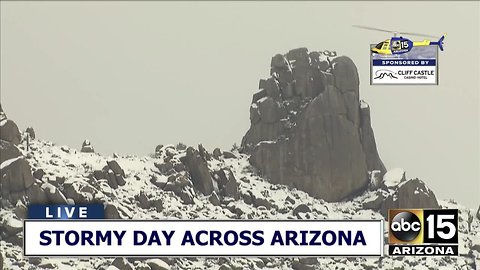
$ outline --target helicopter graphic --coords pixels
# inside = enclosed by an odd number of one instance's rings
[[[394,33],[394,36],[386,40],[379,43],[374,47],[371,50],[372,53],[387,55],[403,54],[409,52],[413,47],[426,46],[438,46],[442,52],[443,50],[443,45],[446,34],[439,38],[437,42],[431,41],[426,39],[422,41],[413,41],[407,38],[401,36],[397,37],[398,34],[413,36],[418,36],[434,38],[438,38],[438,37],[430,35],[414,33],[402,32],[393,31],[370,27],[357,25],[354,25],[354,27],[370,30],[390,33]]]

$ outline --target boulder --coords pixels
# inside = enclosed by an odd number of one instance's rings
[[[191,177],[192,182],[195,187],[196,188],[205,195],[211,194],[214,189],[213,184],[213,180],[208,167],[206,160],[202,157],[198,151],[191,147],[188,147],[186,151],[186,157],[185,155],[184,163]]]
[[[182,172],[186,170],[186,168],[184,164],[179,162],[180,163],[175,163],[177,164],[173,165],[173,169],[177,172]]]
[[[394,188],[395,192],[393,194],[386,198],[382,206],[381,213],[386,217],[388,214],[388,209],[415,209],[426,208],[433,209],[440,208],[437,200],[435,195],[432,190],[428,188],[424,182],[418,179],[410,179],[410,180],[402,182]]]
[[[167,263],[160,259],[150,259],[145,262],[150,266],[151,270],[170,270],[170,267]]]
[[[210,203],[213,203],[211,204],[215,206],[219,206],[221,205],[218,195],[214,192],[213,191],[209,198]]]
[[[254,194],[250,194],[252,197],[253,203],[254,206],[258,208],[261,207],[265,207],[266,209],[270,209],[274,207],[274,204],[273,204],[268,200],[265,198],[258,196],[252,196]]]
[[[123,178],[125,177],[120,174],[116,174],[118,175],[115,175],[116,181],[119,186],[124,186],[126,183],[125,179]]]
[[[115,175],[123,175],[121,176],[125,177],[125,173],[123,169],[120,166],[117,161],[113,160],[109,160],[111,161],[107,161],[107,163],[108,167],[112,170]]]
[[[0,175],[1,197],[9,201],[14,205],[21,197],[25,195],[26,190],[30,188],[35,182],[31,172],[31,168],[27,160],[24,159],[23,156],[18,156],[18,157],[9,159],[4,161],[0,164]],[[2,154],[3,157],[3,151]]]
[[[63,193],[67,199],[71,199],[77,204],[85,204],[98,202],[95,196],[97,194],[102,194],[98,190],[83,179],[75,178],[65,182],[63,186]]]
[[[162,189],[164,189],[168,181],[168,178],[164,177],[166,176],[162,176],[156,177],[158,176],[153,175],[150,180],[151,183],[158,187]]]
[[[213,158],[217,159],[218,160],[222,155],[222,150],[221,152],[220,148],[215,148],[212,153]]]
[[[215,174],[217,177],[217,185],[220,189],[221,195],[234,198],[237,199],[239,198],[238,181],[237,181],[233,172],[230,168],[223,168],[223,169],[216,171]]]
[[[158,212],[162,212],[164,208],[163,201],[159,198],[157,198],[152,200],[152,205],[155,209]]]
[[[168,174],[174,167],[174,165],[169,161],[167,161],[163,163],[154,163],[155,167],[159,169],[159,171],[163,174]]]
[[[294,270],[312,270],[316,269],[314,265],[304,264],[298,261],[299,260],[294,260],[292,263],[291,268]]]
[[[184,204],[193,204],[194,202],[194,193],[191,189],[184,189],[180,191],[178,195]]]
[[[22,156],[22,155],[19,149],[12,143],[4,140],[0,140],[0,149],[1,153],[0,158],[0,163],[1,165],[4,161],[8,160]]]
[[[198,147],[199,153],[201,157],[205,160],[211,160],[211,156],[209,152],[204,148],[202,144],[199,144]]]
[[[103,179],[107,179],[107,177],[105,173],[101,170],[96,170],[94,171],[93,172],[93,177],[98,180]]]
[[[227,151],[223,151],[223,157],[226,159],[236,159],[237,157],[234,153]]]
[[[97,170],[93,171],[92,175],[95,179],[99,180],[102,179],[106,179],[108,184],[111,188],[116,189],[119,187],[117,186],[122,186],[126,184],[125,177],[125,172],[120,166],[117,161],[113,160],[105,162],[107,163],[106,167],[105,165],[102,170]]]
[[[14,211],[14,212],[17,217],[18,218],[22,220],[27,218],[27,214],[28,212],[27,208],[23,202],[19,201],[16,205]]]
[[[299,258],[299,262],[302,264],[309,265],[314,265],[318,264],[318,259],[315,257],[301,257],[303,258]]]
[[[82,147],[80,151],[80,152],[87,153],[93,153],[95,152],[94,149],[89,140],[84,140],[83,144],[82,142]]]
[[[186,144],[185,144],[181,142],[180,142],[176,145],[175,149],[176,147],[176,150],[182,151],[186,150],[187,147]]]
[[[44,170],[42,169],[38,169],[33,173],[33,177],[37,179],[42,180],[42,179],[45,174]]]
[[[2,228],[5,234],[8,236],[16,235],[16,234],[21,232],[23,229],[23,225],[22,221],[18,219],[13,216],[5,216],[3,222],[2,220],[3,225]]]
[[[7,117],[2,108],[0,104],[0,139],[11,143],[15,145],[18,145],[21,141],[21,134],[18,128],[18,127],[14,121],[7,119]]]
[[[3,140],[7,141],[15,145],[18,145],[21,141],[21,134],[19,130],[17,125],[12,120],[6,119],[1,121],[0,122],[0,139]]]
[[[310,213],[311,211],[310,207],[309,207],[305,204],[299,204],[293,211],[293,215],[296,216],[298,216],[299,213]]]
[[[425,183],[417,178],[405,182],[399,185],[397,195],[399,207],[397,208],[439,208],[439,204],[433,191],[427,187]]]
[[[163,145],[159,144],[161,145],[157,145],[155,149],[155,153],[160,153],[160,152],[163,147]]]
[[[108,183],[111,188],[116,189],[118,188],[118,185],[116,177],[114,173],[112,172],[114,171],[109,170],[106,175],[107,175],[107,177]]]
[[[121,219],[120,214],[117,208],[114,204],[108,203],[105,206],[104,214],[106,219]]]
[[[213,173],[215,179],[219,188],[223,188],[228,181],[228,175],[227,177],[228,169],[229,168],[224,168],[219,170],[218,170]]]
[[[480,204],[476,213],[476,217],[479,221],[480,220]]]
[[[26,129],[26,133],[29,135],[30,139],[35,139],[36,137],[35,131],[34,131],[33,127],[29,127]]]
[[[43,183],[41,186],[42,190],[43,190],[47,197],[49,202],[53,204],[64,204],[62,205],[68,204],[67,198],[65,196],[60,190],[51,184],[49,183]]]
[[[138,202],[139,202],[139,206],[143,209],[149,209],[151,205],[150,199],[148,197],[145,193],[146,192],[140,191],[140,193],[135,197]]]
[[[120,270],[133,270],[135,269],[131,263],[127,260],[125,258],[117,257],[111,264]]]

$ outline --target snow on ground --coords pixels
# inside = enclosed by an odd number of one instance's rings
[[[126,184],[114,190],[107,185],[100,185],[98,191],[110,202],[116,205],[125,218],[138,219],[317,219],[384,219],[379,212],[362,209],[362,203],[372,197],[374,192],[369,191],[349,201],[330,203],[311,197],[305,192],[282,185],[271,184],[259,174],[249,163],[246,155],[235,153],[238,158],[232,158],[208,161],[209,170],[216,170],[227,167],[231,169],[239,184],[239,191],[242,197],[247,193],[260,200],[262,205],[248,203],[242,199],[225,198],[222,206],[213,206],[208,197],[197,193],[192,204],[185,204],[171,192],[165,192],[150,182],[152,178],[166,178],[154,164],[163,162],[163,156],[153,157],[122,156],[116,158],[103,156],[93,153],[81,153],[74,149],[38,140],[32,140],[31,150],[27,152],[24,147],[20,148],[34,169],[43,169],[46,173],[44,177],[48,183],[54,183],[59,177],[76,183],[91,182],[90,176],[94,170],[100,170],[106,165],[106,161],[115,159],[126,173]],[[441,206],[447,208],[456,208],[460,210],[459,225],[460,257],[427,257],[339,258],[319,258],[317,264],[311,269],[429,269],[472,269],[475,255],[467,254],[473,244],[480,245],[480,222],[476,220],[468,227],[468,213],[473,209],[468,209],[452,201],[440,201]],[[32,269],[52,267],[59,269],[107,269],[111,264],[113,258],[42,258],[40,264],[33,264],[22,257],[22,247],[1,240],[1,250],[5,258],[5,269]],[[232,269],[291,269],[293,261],[298,258],[271,258],[162,258],[174,269],[219,269],[220,265],[226,264]],[[142,209],[135,198],[141,192],[154,195],[163,207]],[[394,169],[385,174],[384,178],[386,186],[400,183],[406,172],[402,169]],[[299,204],[304,204],[311,208],[311,212],[293,215],[293,211]],[[13,209],[0,209],[0,220],[11,220],[13,213]],[[163,148],[172,148],[177,158],[184,155],[185,150],[175,150],[172,144]],[[141,269],[142,262],[134,262],[133,265]]]

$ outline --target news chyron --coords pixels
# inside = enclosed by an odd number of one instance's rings
[[[406,256],[410,255],[419,256],[453,256],[458,255],[458,209],[390,209],[388,217],[389,225],[389,255],[394,256]]]
[[[384,220],[292,220],[179,220],[175,219],[147,220],[106,219],[104,205],[29,205],[28,210],[28,218],[24,220],[24,256],[42,257],[47,256],[66,256],[73,257],[82,256],[123,257],[192,256],[197,257],[242,256],[316,256],[383,256],[384,248]]]

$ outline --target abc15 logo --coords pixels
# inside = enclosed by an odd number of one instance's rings
[[[389,225],[389,244],[430,244],[434,243],[453,244],[458,244],[458,209],[390,209],[388,217]]]

